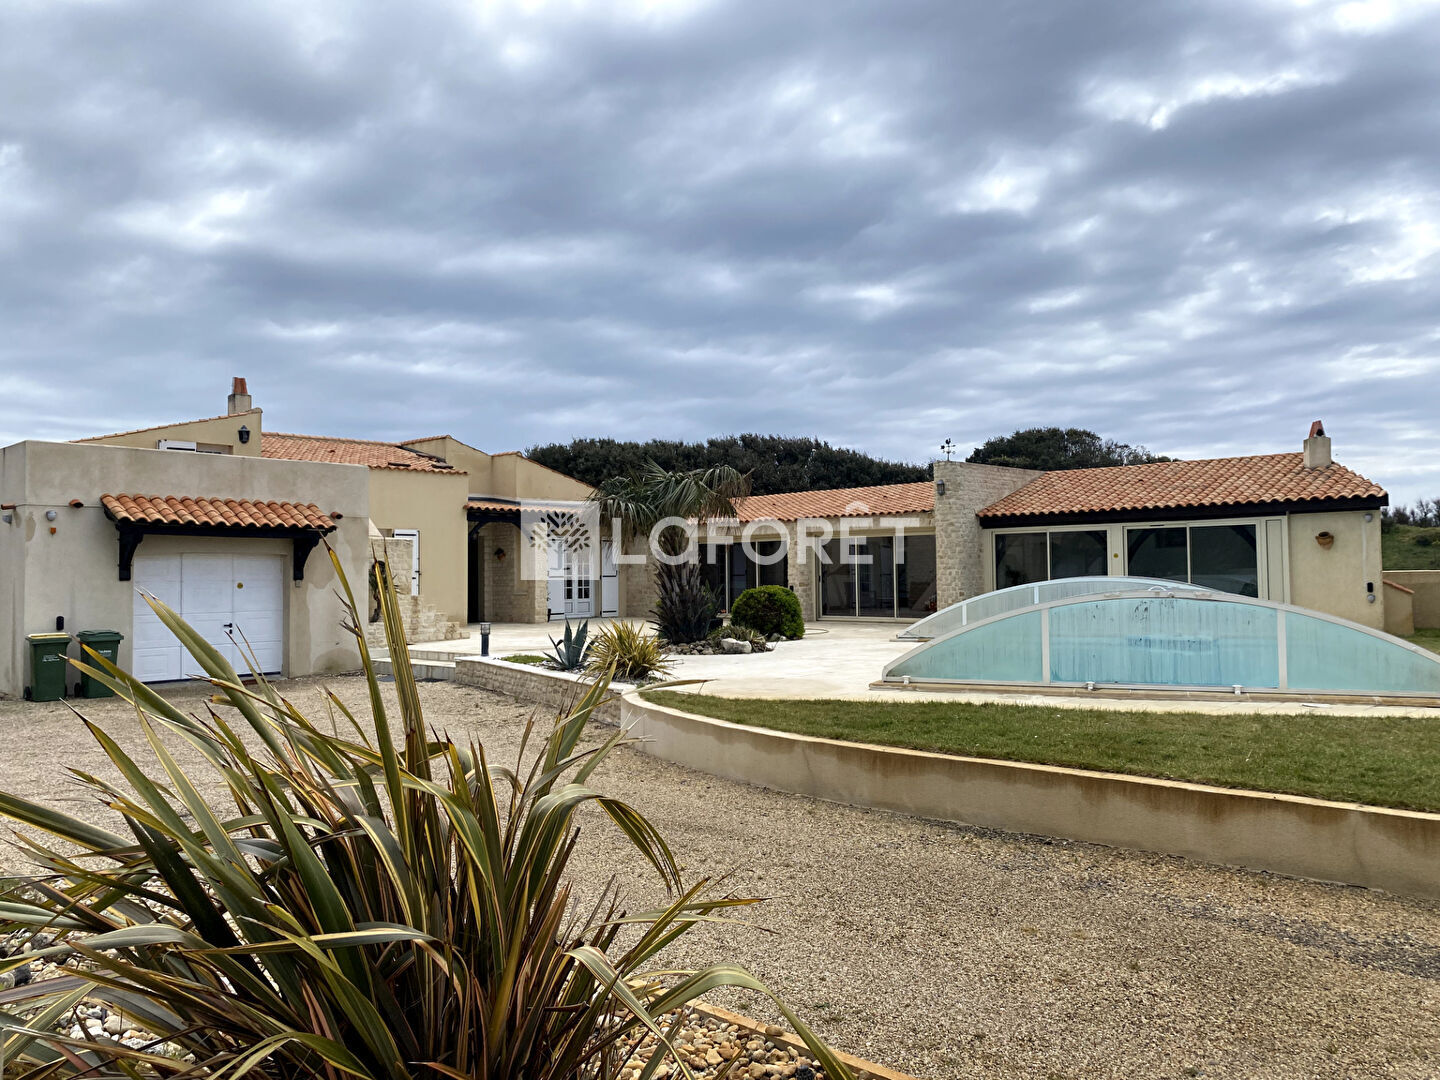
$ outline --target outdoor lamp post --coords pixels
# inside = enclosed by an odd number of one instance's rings
[[[489,657],[489,641],[491,630],[491,623],[482,621],[479,625],[479,630],[481,637],[481,657]]]

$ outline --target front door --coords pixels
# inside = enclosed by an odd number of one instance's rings
[[[577,550],[565,542],[564,538],[552,536],[548,548],[548,611],[550,619],[587,618],[594,615],[595,610],[592,571],[588,554],[584,549]]]

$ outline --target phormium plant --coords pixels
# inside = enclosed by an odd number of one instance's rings
[[[53,934],[54,945],[0,961],[0,972],[38,958],[74,956],[73,975],[9,990],[0,1020],[0,1062],[27,1080],[139,1080],[150,1077],[405,1080],[610,1080],[620,1075],[627,1038],[647,1028],[664,1041],[677,1026],[662,1019],[717,986],[766,989],[740,967],[720,965],[693,972],[668,971],[656,955],[687,930],[751,900],[711,894],[704,879],[685,885],[669,848],[654,826],[626,802],[591,786],[597,768],[627,739],[624,731],[586,742],[586,723],[609,692],[603,676],[547,728],[513,769],[493,764],[482,746],[427,733],[392,583],[381,567],[381,612],[394,671],[394,706],[382,690],[358,625],[353,625],[365,669],[371,725],[329,693],[324,728],[258,676],[244,684],[222,655],[159,601],[149,603],[202,667],[214,691],[204,715],[191,715],[93,652],[85,669],[131,704],[154,759],[144,767],[99,726],[84,722],[120,774],[116,781],[76,772],[82,785],[116,812],[118,832],[41,804],[0,792],[0,815],[53,839],[21,838],[37,870],[0,891],[0,935]],[[575,813],[588,804],[602,810],[673,892],[665,907],[627,914],[612,884],[596,908],[572,904],[571,861],[578,842]],[[87,999],[105,1003],[157,1037],[140,1047],[55,1033],[55,1024]],[[223,780],[228,806],[207,803],[172,748],[185,743]],[[789,1010],[779,1006],[831,1077],[847,1077],[844,1067]],[[656,1052],[637,1074],[649,1080],[667,1054]]]

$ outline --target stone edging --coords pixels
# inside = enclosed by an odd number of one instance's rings
[[[456,657],[454,682],[507,694],[514,697],[558,710],[565,708],[577,701],[586,691],[588,680],[578,675],[510,662],[491,657],[462,657]],[[620,718],[619,694],[623,688],[617,686],[611,699],[600,706],[594,714],[596,720],[617,725]]]
[[[694,715],[648,702],[632,691],[622,698],[621,723],[643,739],[642,751],[699,770],[764,787],[920,817],[1186,857],[1203,861],[1440,899],[1440,815],[1068,768],[948,755],[801,736]]]
[[[803,1055],[810,1056],[810,1051],[798,1035],[757,1021],[719,1006],[702,1002],[693,1006],[694,1012],[742,1028],[788,1049],[792,1048]],[[837,1050],[831,1046],[833,1051],[850,1070],[855,1080],[918,1080],[918,1078]]]

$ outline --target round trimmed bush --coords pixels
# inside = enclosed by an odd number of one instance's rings
[[[735,598],[730,613],[732,625],[749,628],[766,636],[777,633],[790,640],[803,637],[805,628],[799,599],[788,587],[768,585],[746,589]]]

